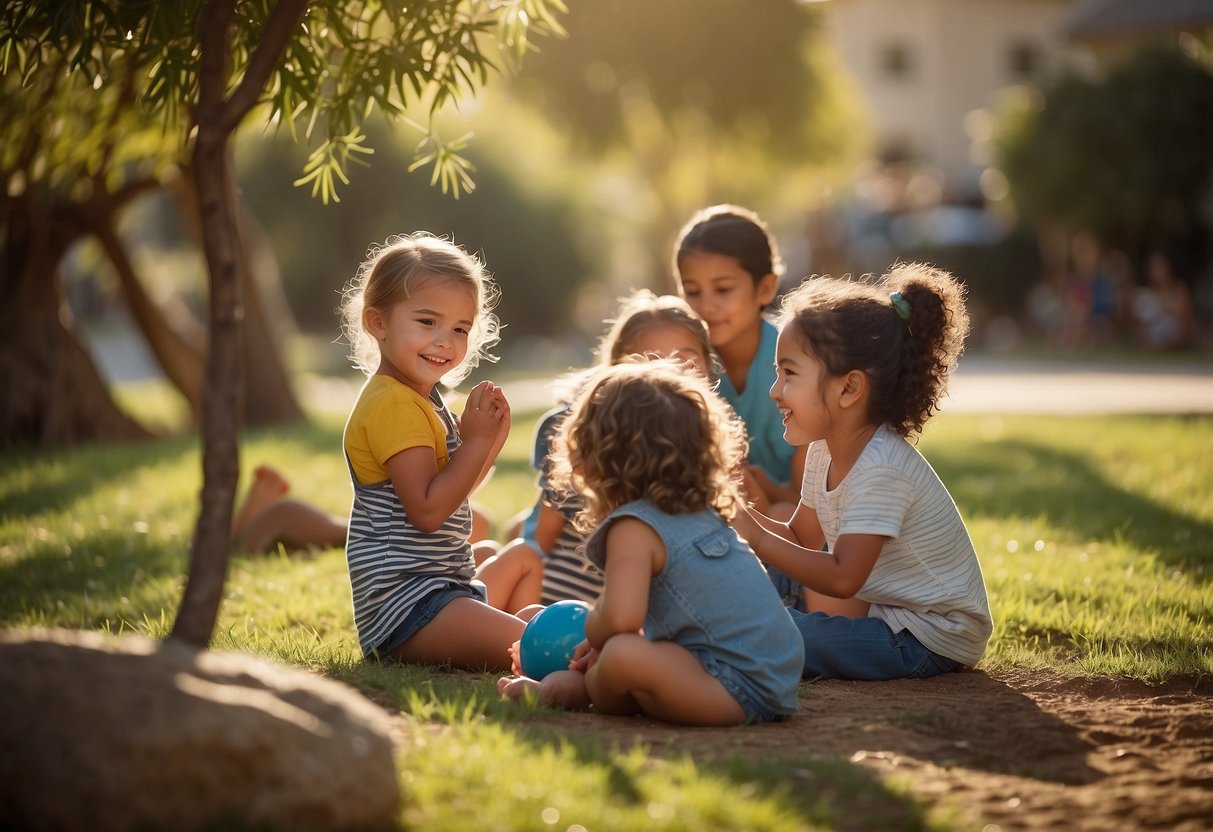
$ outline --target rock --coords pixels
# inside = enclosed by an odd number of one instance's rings
[[[400,797],[393,756],[392,723],[387,713],[347,686],[300,670],[276,665],[247,655],[199,651],[172,640],[162,643],[139,637],[105,638],[98,634],[63,631],[13,631],[0,634],[0,829],[76,830],[203,829],[217,824],[298,830],[387,827],[396,820]]]

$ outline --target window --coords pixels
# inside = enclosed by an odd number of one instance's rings
[[[1007,66],[1009,78],[1013,81],[1023,81],[1030,80],[1037,76],[1041,68],[1041,56],[1040,51],[1034,44],[1027,42],[1019,42],[1011,45],[1007,53]]]
[[[884,77],[891,80],[904,80],[912,76],[914,71],[914,63],[912,51],[908,45],[902,42],[889,42],[880,47],[878,57],[880,74]]]

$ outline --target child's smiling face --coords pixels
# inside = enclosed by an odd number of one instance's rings
[[[679,275],[683,294],[690,306],[708,325],[712,344],[718,349],[726,347],[737,338],[759,326],[761,311],[772,301],[777,285],[777,277],[773,274],[756,278],[745,270],[738,259],[731,256],[693,250],[678,260]]]
[[[779,334],[776,353],[776,379],[769,393],[783,416],[786,441],[794,445],[805,445],[825,437],[833,420],[829,400],[837,381],[829,375],[821,362],[804,350],[796,337],[786,329]]]
[[[369,309],[367,313],[367,328],[378,341],[381,354],[379,373],[392,376],[427,397],[440,379],[459,365],[467,355],[469,335],[477,312],[476,298],[468,287],[453,280],[435,276],[421,280],[408,298],[398,301],[385,310]]]

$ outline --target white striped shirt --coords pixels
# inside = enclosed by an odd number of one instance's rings
[[[363,485],[354,473],[349,453],[350,443],[359,441],[362,433],[353,427],[361,423],[359,409],[369,397],[362,397],[356,405],[346,429],[347,462],[350,466],[354,495],[346,547],[355,619],[361,649],[367,658],[386,646],[384,642],[396,627],[411,613],[418,601],[436,589],[454,586],[472,587],[475,566],[468,538],[471,530],[471,510],[466,499],[436,532],[421,532],[406,516],[391,480]],[[446,458],[460,445],[457,424],[435,391],[429,403],[400,383],[392,382],[403,396],[390,406],[391,397],[374,398],[372,407],[392,406],[395,419],[401,423],[429,420],[423,408],[432,408],[445,435],[434,434],[435,452]]]
[[[879,427],[850,471],[834,491],[826,491],[831,457],[824,440],[809,445],[800,499],[816,512],[829,547],[833,550],[840,534],[874,534],[889,538],[857,597],[871,604],[870,615],[883,619],[895,632],[906,629],[932,651],[967,665],[974,665],[982,657],[993,627],[982,572],[971,540],[956,506],[941,480],[917,449],[888,426]]]

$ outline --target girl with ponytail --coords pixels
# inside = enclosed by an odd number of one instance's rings
[[[977,553],[954,502],[931,466],[911,443],[938,406],[969,329],[962,285],[947,272],[922,264],[900,264],[873,284],[825,277],[808,279],[784,298],[776,354],[777,378],[769,393],[783,415],[786,441],[808,447],[799,503],[789,521],[780,523],[751,509],[738,514],[732,523],[761,559],[811,590],[808,613],[790,610],[805,642],[805,677],[871,680],[930,676],[974,665],[982,657],[993,626]]]

